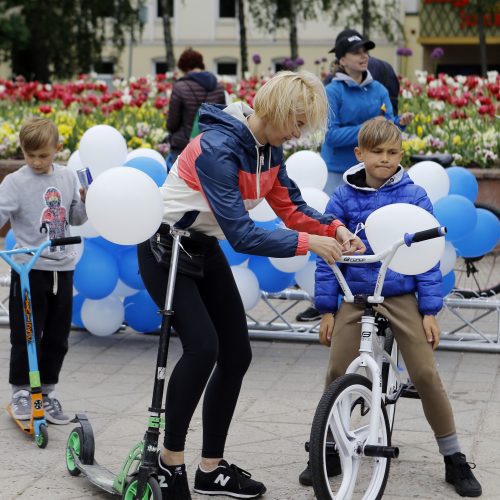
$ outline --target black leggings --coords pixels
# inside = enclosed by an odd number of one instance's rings
[[[252,358],[244,308],[230,268],[215,238],[214,244],[209,247],[205,260],[204,278],[196,279],[177,273],[173,303],[174,316],[173,324],[182,344],[183,354],[174,368],[169,381],[166,396],[166,424],[164,440],[165,447],[172,451],[183,451],[190,421],[204,390],[203,413],[203,442],[202,457],[207,458],[222,458],[228,430],[238,398],[242,381]],[[168,275],[168,269],[158,264],[147,241],[138,246],[139,269],[148,292],[159,307],[164,308]]]

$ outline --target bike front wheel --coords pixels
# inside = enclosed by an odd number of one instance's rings
[[[318,500],[334,499],[343,500],[354,498],[369,500],[382,498],[389,474],[390,459],[386,458],[365,456],[361,450],[368,437],[371,405],[372,387],[370,380],[358,374],[347,374],[335,380],[325,392],[317,408],[313,422],[310,440],[310,462],[314,491]],[[377,445],[390,447],[391,435],[385,406],[380,401],[381,407]],[[329,479],[326,466],[326,455],[333,452],[333,447],[339,455],[342,473]],[[333,434],[334,443],[330,442]]]

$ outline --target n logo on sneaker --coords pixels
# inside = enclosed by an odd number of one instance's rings
[[[225,487],[230,478],[230,476],[224,476],[223,474],[219,474],[215,480],[214,482],[215,484],[219,483],[221,486]]]

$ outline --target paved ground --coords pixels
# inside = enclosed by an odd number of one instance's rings
[[[327,350],[315,344],[253,341],[254,360],[245,381],[228,441],[227,458],[249,470],[269,487],[265,498],[276,500],[313,499],[312,491],[299,485],[296,478],[307,458],[302,446],[308,437],[313,412],[320,397]],[[131,445],[142,437],[146,421],[146,410],[150,400],[152,372],[154,368],[158,337],[138,334],[128,330],[110,337],[100,338],[81,331],[72,332],[71,348],[64,366],[59,393],[68,412],[86,412],[91,420],[96,437],[96,460],[116,471]],[[477,474],[483,485],[485,499],[500,498],[500,438],[497,431],[500,411],[500,357],[496,354],[437,352],[442,375],[452,399],[462,445],[469,458],[478,464]],[[0,499],[61,499],[112,498],[94,487],[83,477],[73,478],[66,472],[64,459],[65,443],[71,426],[49,426],[49,446],[44,450],[38,449],[29,438],[20,433],[6,412],[1,412],[0,420]],[[399,499],[406,498],[438,499],[459,498],[445,482],[442,462],[418,401],[402,400],[398,404],[394,442],[401,447],[400,458],[393,463],[385,498]],[[8,401],[9,389],[7,382],[9,351],[8,328],[0,328],[0,401],[3,407]],[[188,474],[192,480],[198,459],[201,423],[198,409],[191,425],[187,447]],[[171,369],[180,352],[179,340],[173,337],[169,365]]]

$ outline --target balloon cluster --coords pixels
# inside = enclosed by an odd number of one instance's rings
[[[314,283],[315,261],[315,256],[310,254],[285,258],[272,258],[238,253],[234,251],[229,243],[224,240],[220,244],[232,269],[246,311],[253,309],[259,301],[261,291],[278,292],[296,283],[304,290],[312,296],[314,295]],[[329,200],[328,194],[322,192],[327,180],[328,172],[325,162],[317,152],[303,150],[292,154],[286,162],[288,176],[299,186],[304,201],[319,212],[323,213]],[[249,211],[250,216],[258,227],[270,230],[283,226],[282,222],[273,211],[266,200],[262,200],[257,206]]]
[[[71,227],[71,234],[82,236],[82,244],[77,246],[78,255],[74,278],[73,323],[98,336],[110,335],[119,329],[124,321],[133,329],[140,332],[153,331],[160,327],[161,320],[158,309],[146,290],[139,274],[136,245],[148,239],[160,226],[163,214],[163,203],[159,188],[165,181],[167,174],[166,163],[161,154],[151,149],[141,148],[128,153],[125,138],[115,129],[107,125],[97,125],[87,130],[80,141],[79,149],[72,154],[67,165],[73,172],[88,166],[93,178],[86,195],[86,205],[88,220],[84,225]]]
[[[446,226],[448,230],[443,254],[440,260],[440,268],[443,275],[443,292],[445,296],[453,289],[455,282],[454,268],[457,256],[468,258],[480,257],[493,250],[500,240],[500,222],[495,214],[482,208],[476,208],[474,204],[478,194],[478,184],[474,175],[468,170],[459,166],[455,166],[445,169],[436,162],[424,161],[413,165],[407,172],[413,181],[425,189],[433,205],[435,216],[441,225]]]

